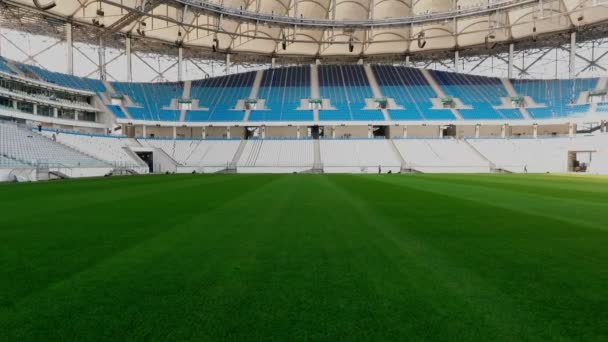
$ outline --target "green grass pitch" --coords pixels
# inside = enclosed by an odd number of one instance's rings
[[[477,340],[486,341],[557,340],[606,341],[608,337],[608,178],[537,175],[179,175],[132,177],[0,185],[0,341],[109,340],[193,340],[400,340]]]

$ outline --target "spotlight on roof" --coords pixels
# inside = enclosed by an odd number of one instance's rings
[[[105,11],[104,13],[103,9],[99,8],[96,12],[97,15],[101,17],[103,17],[105,15]]]
[[[287,42],[286,43],[286,38],[285,34],[283,34],[282,41],[282,50],[286,50]]]
[[[49,10],[55,7],[56,5],[55,1],[50,1],[44,4],[41,4],[39,0],[33,0],[34,5],[38,8],[42,10]]]
[[[213,40],[212,48],[213,52],[217,52],[217,51],[219,48],[219,41],[217,37],[214,37]]]
[[[485,43],[486,49],[490,50],[495,48],[497,46],[497,42],[495,40],[495,36],[492,32],[485,37]]]
[[[579,22],[583,20],[584,20],[584,16],[581,14],[582,15],[578,16],[577,21],[579,21]]]
[[[349,42],[348,46],[349,52],[351,52],[352,53],[354,49],[353,40],[352,36],[349,40]]]
[[[532,30],[532,38],[533,42],[536,42],[537,40],[537,34],[536,36],[537,29],[535,25]]]
[[[424,32],[420,32],[418,35],[417,40],[418,47],[421,49],[425,47],[426,45],[425,33]]]

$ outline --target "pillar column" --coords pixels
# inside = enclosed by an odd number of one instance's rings
[[[373,130],[372,126],[368,126],[368,138],[372,138],[373,136]]]
[[[506,138],[507,124],[503,124],[501,127],[501,136],[502,138]]]
[[[509,79],[513,78],[513,74],[514,56],[514,44],[512,43],[509,44],[508,64],[508,77]]]
[[[569,137],[574,137],[574,125],[573,123],[569,123]]]
[[[229,140],[231,137],[230,127],[226,127],[226,135]]]
[[[230,54],[226,54],[225,65],[225,73],[228,74],[229,74],[230,70],[230,66],[231,62],[230,58]]]
[[[59,108],[55,107],[53,109],[53,116],[54,118],[58,118],[58,109]],[[15,104],[16,106],[16,101]]]
[[[178,49],[178,80],[179,82],[183,81],[183,48],[180,46]]]
[[[335,126],[332,126],[331,129],[331,134],[332,138],[335,138],[336,137]]]
[[[37,115],[38,114],[37,111],[38,106],[35,102],[33,105],[33,115]]]
[[[73,44],[72,25],[69,21],[65,26],[66,33],[66,37],[67,59],[67,73],[71,75],[75,74],[74,73],[73,54]]]
[[[132,83],[132,59],[131,44],[131,40],[130,36],[127,36],[125,40],[125,44],[126,62],[126,68],[127,80]]]
[[[457,49],[454,53],[454,68],[456,72],[460,72],[460,67],[459,52]]]
[[[301,137],[301,133],[300,126],[297,126],[297,139],[300,139]]]
[[[147,128],[144,124],[142,127],[142,131],[143,137],[147,137]]]
[[[575,67],[576,55],[576,33],[574,30],[570,35],[570,47],[569,68],[569,78],[573,79],[574,78],[576,77]]]
[[[442,138],[443,138],[443,128],[442,126],[438,126],[439,130],[439,137]]]
[[[536,138],[538,137],[538,126],[539,125],[535,124],[533,126],[533,137]]]
[[[173,126],[173,138],[175,139],[177,136],[177,127],[175,126]]]
[[[265,134],[266,128],[265,126],[261,126],[261,133],[262,139],[265,139],[266,137],[266,132]]]
[[[475,127],[475,137],[478,138],[480,137],[480,126],[478,123]]]
[[[273,57],[271,59],[271,67],[274,68],[275,68],[276,59],[277,58]]]
[[[104,39],[102,35],[100,35],[98,43],[98,58],[100,78],[103,82],[104,81],[106,80],[105,59],[105,48]]]
[[[408,134],[407,126],[404,126],[403,129],[403,137],[406,138]]]
[[[408,68],[410,65],[410,57],[408,54],[405,58],[405,64]]]

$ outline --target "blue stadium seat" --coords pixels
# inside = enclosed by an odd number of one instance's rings
[[[382,65],[372,65],[372,70],[380,87],[381,92],[385,97],[395,99],[397,105],[404,107],[404,109],[390,109],[389,114],[393,120],[452,120],[456,118],[449,109],[431,109],[433,105],[430,99],[437,97],[434,91],[428,83],[420,70],[413,68],[400,66]]]
[[[120,107],[121,106],[113,105],[107,105],[108,109],[118,118],[127,118],[126,114],[123,111]]]
[[[201,80],[192,81],[190,97],[199,101],[199,107],[209,108],[209,111],[191,110],[187,112],[185,121],[209,121],[213,122],[224,121],[243,121],[245,110],[234,110],[239,101],[249,98],[252,86],[255,79],[256,72],[247,72],[245,73],[228,75]]]
[[[286,121],[293,120],[297,121],[308,120],[312,115],[312,111],[302,111],[305,113],[299,114],[297,109],[301,104],[301,100],[310,98],[310,66],[295,66],[293,67],[288,67],[265,70],[263,75],[258,94],[259,99],[265,99],[265,105],[268,110],[257,113],[252,112],[249,119],[252,121],[277,121],[281,120]]]
[[[588,107],[579,107],[573,105],[578,99],[581,92],[590,90],[596,87],[598,80],[597,78],[582,78],[580,79],[527,80],[512,80],[513,86],[519,95],[532,97],[536,103],[545,105],[548,108],[529,108],[528,110],[534,118],[550,118],[570,116],[579,116],[588,111]]]

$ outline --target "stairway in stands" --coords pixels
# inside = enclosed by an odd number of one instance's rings
[[[247,145],[248,140],[243,139],[240,142],[236,152],[233,157],[232,161],[229,164],[226,170],[227,173],[236,173],[237,169],[237,165],[242,155],[246,145]]]
[[[376,99],[383,98],[384,98],[378,83],[374,74],[369,64],[365,64],[364,67],[365,73],[367,77],[370,87],[372,90],[373,94]],[[389,113],[387,109],[381,109],[382,114],[383,112],[384,120],[390,121],[391,119]]]
[[[314,149],[314,162],[312,172],[315,173],[323,173],[323,164],[321,156],[320,142],[318,138],[317,139],[313,139]]]
[[[446,98],[446,95],[442,88],[439,85],[436,80],[435,80],[427,69],[420,69],[420,71],[428,83],[434,91],[435,91],[436,95],[439,99]],[[450,108],[451,111],[457,120],[463,120],[462,116],[458,110],[454,108]]]

